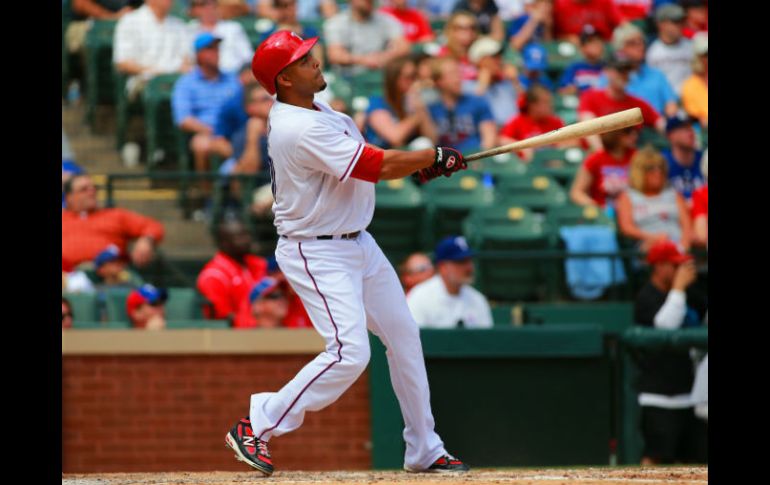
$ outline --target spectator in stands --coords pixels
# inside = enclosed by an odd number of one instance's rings
[[[679,4],[685,9],[685,18],[683,28],[683,34],[686,38],[693,39],[696,34],[701,32],[707,34],[708,30],[708,9],[707,0],[679,0]]]
[[[618,10],[623,18],[628,21],[642,20],[646,20],[649,16],[654,4],[657,5],[666,2],[670,3],[675,0],[613,0]]]
[[[518,113],[517,101],[517,70],[513,65],[504,63],[503,58],[504,44],[489,37],[480,37],[471,47],[469,53],[469,59],[477,66],[478,76],[475,81],[466,81],[463,86],[464,91],[485,98],[490,106],[497,125],[501,126]]]
[[[429,257],[425,254],[421,252],[416,252],[411,254],[403,261],[399,267],[399,275],[404,290],[407,294],[417,285],[429,279],[435,275],[435,269]]]
[[[391,59],[409,53],[410,45],[404,36],[401,24],[391,16],[374,10],[374,0],[351,0],[349,9],[340,13],[324,22],[324,37],[327,44],[328,64],[350,68],[354,75],[369,69],[380,69]]]
[[[232,153],[232,147],[224,138],[215,134],[214,129],[219,111],[229,98],[239,90],[239,84],[236,74],[223,72],[219,69],[219,47],[222,40],[207,31],[196,36],[194,45],[196,54],[197,66],[193,71],[179,78],[174,86],[171,101],[174,123],[184,132],[191,135],[189,146],[193,155],[195,171],[204,172],[209,171],[211,155],[216,155],[227,159]]]
[[[168,297],[166,289],[158,288],[150,284],[145,284],[130,292],[126,300],[126,311],[133,327],[151,330],[160,330],[166,328],[165,305]]]
[[[413,43],[418,43],[429,42],[435,40],[435,35],[429,22],[425,14],[420,9],[411,7],[408,0],[390,0],[386,5],[381,7],[379,11],[390,15],[400,22],[402,26],[406,40]]]
[[[424,328],[490,328],[493,324],[491,310],[485,296],[471,286],[474,279],[474,265],[472,257],[476,254],[468,247],[465,237],[457,236],[449,236],[438,243],[435,252],[436,275],[412,288],[407,297],[407,303],[417,324]]]
[[[62,297],[62,328],[67,329],[72,328],[73,325],[74,315],[71,304],[65,297]]]
[[[704,178],[700,170],[702,151],[696,149],[696,135],[690,118],[681,115],[667,119],[666,132],[670,147],[661,151],[668,163],[668,180],[672,187],[690,204],[692,193],[704,184]]]
[[[268,264],[268,276],[278,281],[282,288],[288,300],[288,315],[284,318],[283,323],[285,327],[294,328],[312,328],[313,326],[311,321],[300,298],[289,283],[285,276],[278,266],[274,256],[267,258]]]
[[[188,72],[193,67],[192,44],[187,26],[181,19],[169,15],[173,4],[173,0],[145,0],[144,6],[121,17],[116,26],[114,36],[113,61],[118,72],[129,76],[126,86],[129,99],[134,100],[143,89],[146,81],[159,74]]]
[[[689,250],[692,239],[692,225],[689,209],[684,198],[673,188],[668,186],[667,179],[668,164],[663,156],[653,148],[647,147],[636,152],[632,158],[629,174],[629,189],[618,196],[616,205],[618,225],[621,234],[627,238],[638,241],[640,251],[647,252],[652,245],[660,241],[670,241],[676,243],[685,250]]]
[[[90,282],[94,290],[99,290],[105,287],[136,287],[141,286],[144,282],[140,276],[128,266],[127,259],[116,245],[110,245],[98,254],[94,260],[92,265],[81,265],[83,272]],[[68,288],[68,291],[75,291]]]
[[[249,299],[252,315],[255,320],[255,326],[261,328],[275,328],[285,326],[285,320],[289,313],[289,303],[287,297],[279,281],[267,275],[253,286],[249,294]]]
[[[643,117],[645,126],[653,128],[663,133],[665,126],[665,119],[645,101],[628,93],[627,89],[630,73],[633,68],[633,64],[626,60],[614,58],[610,60],[604,70],[608,82],[604,88],[591,88],[581,94],[578,109],[578,116],[581,121],[636,107],[640,107]],[[587,140],[592,150],[601,149],[601,139],[597,136],[590,136]]]
[[[527,45],[531,43],[541,43],[553,40],[553,0],[525,0],[524,5],[526,13],[518,17],[509,23],[506,35],[509,41],[510,46],[516,51],[520,51]]]
[[[694,234],[693,239],[693,243],[702,246],[708,246],[708,159],[708,150],[706,150],[702,156],[701,167],[701,171],[705,180],[703,186],[693,192],[692,197],[692,207],[693,229]]]
[[[553,112],[553,96],[549,90],[540,84],[534,84],[522,95],[519,106],[521,113],[509,121],[500,131],[499,143],[502,145],[529,138],[563,127],[565,123]],[[529,148],[516,152],[522,160],[532,161],[535,149]],[[560,143],[555,146],[559,148],[579,145],[579,139]]]
[[[65,33],[65,44],[69,53],[81,57],[82,65],[86,65],[83,58],[85,53],[84,48],[86,36],[92,25],[94,20],[116,20],[133,11],[143,2],[134,0],[71,0],[71,6],[72,16]]]
[[[297,8],[297,19],[302,22],[329,19],[338,13],[338,8],[336,0],[296,0]],[[277,22],[280,16],[279,7],[274,0],[257,0],[257,16],[271,19]]]
[[[538,84],[543,86],[550,91],[554,91],[555,87],[546,72],[548,66],[546,49],[538,44],[528,44],[522,52],[523,68],[519,77],[519,84],[522,89],[527,89],[532,86]]]
[[[225,138],[233,145],[233,138],[234,134],[244,127],[248,123],[249,115],[246,111],[245,107],[247,103],[244,92],[247,87],[254,84],[258,84],[251,70],[251,62],[243,65],[238,75],[239,86],[238,90],[224,102],[217,115],[214,132],[216,136],[220,136]],[[234,146],[234,152],[238,149]]]
[[[207,32],[220,39],[219,50],[219,68],[221,72],[234,73],[246,63],[250,63],[253,56],[254,50],[244,29],[238,22],[231,20],[223,20],[220,15],[217,0],[192,0],[190,4],[190,16],[194,18],[188,24],[191,38],[196,38],[201,34]]]
[[[289,30],[295,32],[303,38],[310,38],[319,36],[319,32],[312,26],[302,24],[298,18],[297,7],[297,0],[273,0],[274,14],[274,24],[272,28],[262,33],[260,43],[275,32],[279,30]],[[324,50],[321,43],[317,43],[311,50],[312,54],[319,61],[322,70],[324,65]],[[249,58],[249,63],[254,52],[252,48],[252,54]]]
[[[479,148],[486,149],[496,146],[497,128],[494,118],[488,103],[484,98],[463,93],[461,76],[459,63],[450,57],[436,59],[433,68],[433,80],[440,94],[440,100],[428,106],[429,113],[437,128],[439,145],[449,146],[458,150],[462,153],[468,153]]]
[[[708,33],[698,33],[693,37],[694,51],[694,56],[692,60],[692,75],[682,84],[682,105],[687,114],[698,120],[702,128],[707,128],[708,124]]]
[[[579,94],[590,88],[594,88],[599,86],[599,82],[604,66],[604,42],[601,37],[592,25],[586,25],[580,35],[580,48],[583,59],[570,64],[563,73],[559,82],[558,89],[559,93],[563,95],[572,95]]]
[[[125,255],[129,242],[133,241],[133,248],[128,252],[133,265],[138,268],[145,266],[153,259],[156,245],[162,241],[164,230],[161,223],[153,219],[122,208],[98,208],[96,187],[88,175],[76,175],[64,184],[66,207],[62,212],[62,260],[66,267],[73,268],[82,262],[91,261],[110,244],[115,244]]]
[[[65,206],[65,199],[64,186],[66,182],[76,175],[84,174],[85,172],[81,167],[74,162],[70,160],[62,160],[62,208],[66,207]]]
[[[463,81],[475,80],[479,74],[476,67],[469,59],[469,51],[471,46],[477,39],[479,35],[479,30],[477,18],[472,13],[459,11],[452,13],[444,28],[444,35],[446,42],[436,54],[437,57],[449,57],[454,59],[459,62]]]
[[[494,0],[460,0],[455,3],[453,12],[465,11],[473,14],[477,20],[480,34],[491,37],[499,42],[505,41],[505,27],[502,20],[498,14],[498,8]]]
[[[639,375],[637,387],[639,404],[641,408],[641,429],[644,441],[642,464],[647,465],[682,463],[707,463],[707,425],[696,418],[690,397],[694,379],[694,364],[687,350],[677,351],[645,350],[636,352]],[[689,291],[696,280],[696,267],[691,257],[680,252],[674,243],[661,241],[651,246],[646,258],[651,267],[650,279],[640,291],[635,301],[634,312],[635,323],[640,326],[669,330],[700,326],[706,310],[705,301],[693,292]]]
[[[632,156],[636,151],[639,130],[634,127],[609,132],[601,135],[601,139],[603,148],[593,153],[586,158],[576,175],[570,191],[570,198],[573,203],[583,206],[594,205],[605,208],[611,208],[610,213],[614,212],[615,200],[618,195],[628,188],[628,174]]]
[[[673,4],[659,6],[655,13],[658,30],[658,38],[651,43],[646,55],[647,64],[662,71],[673,89],[679,95],[681,91],[682,83],[691,75],[691,63],[693,55],[693,42],[685,37],[682,32],[685,13],[681,6]]]
[[[274,102],[274,98],[258,83],[252,83],[244,88],[243,95],[244,110],[248,116],[246,122],[231,136],[230,141],[232,148],[232,157],[225,161],[220,168],[220,174],[254,174],[266,168],[265,160],[267,159],[267,120],[269,112]]]
[[[255,11],[255,0],[217,0],[218,8],[221,18],[227,20],[249,15],[253,15]]]
[[[673,116],[678,109],[676,93],[662,71],[645,63],[645,40],[643,32],[636,26],[632,24],[625,24],[614,31],[612,42],[616,56],[628,60],[633,66],[627,88],[628,93],[642,99],[651,105],[658,113],[668,116]],[[606,85],[607,79],[601,79],[600,86]]]
[[[418,137],[426,137],[431,143],[435,145],[437,138],[436,128],[420,95],[419,86],[414,82],[416,78],[416,67],[411,57],[407,55],[392,59],[384,67],[384,84],[383,95],[371,97],[367,114],[366,128],[364,135],[369,143],[385,149],[405,146]]]
[[[594,26],[605,41],[610,40],[613,30],[625,20],[613,0],[555,0],[554,7],[554,36],[558,39],[566,40],[575,44],[579,44],[579,37],[584,25],[590,24]]]
[[[499,10],[499,14],[502,20],[506,23],[510,22],[527,13],[525,8],[526,4],[531,3],[532,0],[494,0]]]
[[[251,311],[248,296],[252,287],[267,274],[267,260],[252,254],[252,238],[244,224],[237,220],[226,220],[217,227],[215,236],[218,250],[213,259],[206,264],[198,277],[197,284],[198,291],[210,302],[204,308],[204,314],[207,318],[218,319],[228,319],[234,328],[254,327],[256,323]]]

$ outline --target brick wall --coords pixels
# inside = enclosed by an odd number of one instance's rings
[[[250,395],[255,392],[277,390],[295,375],[312,357],[308,355],[126,356],[68,356],[62,356],[62,425],[63,473],[101,472],[188,471],[220,470],[249,471],[249,466],[235,460],[231,451],[225,448],[224,435],[239,418],[248,415]],[[366,371],[338,401],[321,411],[307,413],[302,428],[271,440],[270,448],[277,470],[316,470],[367,469],[371,468],[369,395]]]

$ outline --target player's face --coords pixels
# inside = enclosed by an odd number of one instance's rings
[[[324,90],[326,87],[326,81],[324,80],[319,61],[313,56],[312,52],[308,52],[305,56],[287,67],[283,72],[291,82],[293,91],[307,95],[311,95]]]

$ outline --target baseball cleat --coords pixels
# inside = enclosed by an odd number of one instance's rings
[[[437,459],[431,466],[424,470],[415,470],[405,465],[404,467],[405,471],[415,473],[431,473],[464,472],[470,471],[469,466],[451,455],[447,454]]]
[[[268,450],[266,441],[259,440],[254,434],[251,426],[249,417],[245,417],[238,422],[226,435],[225,440],[226,445],[235,452],[235,458],[258,470],[266,476],[271,476],[274,470],[271,457]]]

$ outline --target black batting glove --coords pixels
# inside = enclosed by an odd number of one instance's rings
[[[467,164],[464,160],[462,154],[458,151],[449,147],[443,147],[437,146],[435,149],[436,158],[433,167],[438,168],[440,174],[449,177],[453,173],[457,171],[467,169]]]

